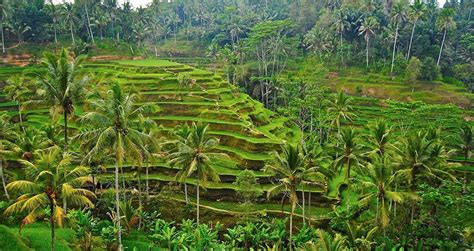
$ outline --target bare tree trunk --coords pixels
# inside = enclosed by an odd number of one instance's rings
[[[408,50],[407,57],[406,59],[409,60],[410,58],[412,43],[415,29],[417,21],[415,21],[412,28],[410,39]]]
[[[155,57],[158,58],[158,54],[156,45],[154,45]]]
[[[437,62],[437,66],[439,66],[440,61],[444,45],[445,41],[446,34],[447,32],[447,28],[445,28],[444,32],[441,46]]]
[[[391,70],[391,74],[393,74],[394,64],[396,49],[397,40],[398,34],[399,23],[397,22],[395,34],[393,49],[392,56]]]

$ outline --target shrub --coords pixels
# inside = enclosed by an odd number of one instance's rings
[[[178,84],[182,87],[190,87],[192,83],[192,80],[190,74],[186,73],[179,73],[177,79],[178,80]]]
[[[422,66],[421,62],[418,58],[414,57],[411,57],[408,63],[406,68],[405,75],[406,80],[410,82],[414,82],[420,78],[421,70]]]
[[[424,59],[422,64],[421,69],[420,75],[421,79],[429,81],[433,81],[434,80],[440,76],[440,70],[436,63],[434,59],[430,57],[428,57]]]
[[[233,183],[237,186],[238,186],[238,190],[237,192],[243,199],[246,203],[254,201],[257,197],[261,195],[261,191],[257,189],[254,188],[258,187],[258,184],[257,179],[253,171],[247,169],[241,172],[240,172],[236,179],[237,180]]]

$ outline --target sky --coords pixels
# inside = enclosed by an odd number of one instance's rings
[[[120,0],[117,2],[122,3],[125,1],[129,1],[133,7],[147,6],[146,5],[152,2],[152,0]],[[443,6],[446,0],[438,0],[439,6]],[[58,2],[63,2],[64,0],[53,0],[53,2],[60,3]],[[70,0],[65,0],[67,1],[72,1]]]

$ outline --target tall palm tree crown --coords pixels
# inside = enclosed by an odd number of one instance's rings
[[[88,76],[80,74],[80,67],[84,57],[80,56],[74,59],[70,57],[67,49],[62,49],[58,56],[51,53],[45,53],[42,63],[47,70],[39,79],[39,92],[42,97],[48,104],[52,105],[52,111],[59,111],[63,113],[64,125],[64,149],[67,150],[68,128],[67,124],[68,116],[72,114],[74,110],[74,104],[83,102],[84,96],[85,85],[91,80]]]
[[[221,158],[227,158],[228,156],[222,153],[215,152],[220,141],[216,138],[209,136],[208,131],[209,125],[202,125],[193,123],[190,131],[183,131],[182,136],[187,137],[185,140],[179,140],[177,143],[177,150],[169,155],[170,163],[181,168],[176,177],[178,180],[183,181],[195,173],[197,173],[197,222],[199,225],[199,189],[201,185],[205,185],[209,180],[217,182],[221,180],[217,172],[211,164],[213,160]]]
[[[128,95],[123,92],[119,84],[115,83],[111,85],[105,97],[101,97],[97,100],[90,102],[94,110],[85,114],[80,120],[87,128],[86,130],[77,135],[75,139],[80,141],[82,148],[91,149],[84,159],[87,163],[109,152],[115,157],[116,164],[115,169],[115,181],[116,213],[117,219],[120,219],[119,177],[119,169],[121,169],[125,159],[137,162],[138,164],[142,163],[142,158],[147,152],[146,143],[149,139],[148,134],[144,133],[136,128],[140,128],[139,118],[145,113],[154,111],[155,106],[136,106],[137,95],[133,94]],[[120,220],[118,220],[118,237],[117,239],[119,248],[121,248],[121,239]]]
[[[91,191],[81,188],[84,184],[91,181],[88,167],[71,165],[71,155],[67,154],[62,155],[60,148],[56,146],[45,150],[38,151],[33,162],[22,160],[19,161],[26,167],[26,174],[27,180],[19,180],[11,182],[7,185],[7,189],[11,192],[17,194],[21,194],[14,203],[5,210],[5,213],[10,214],[17,212],[28,212],[27,216],[22,221],[21,226],[34,222],[39,217],[43,216],[47,207],[50,211],[50,218],[52,239],[51,242],[51,250],[54,250],[54,231],[55,223],[61,226],[65,215],[63,209],[60,205],[59,201],[66,200],[73,206],[81,207],[85,206],[90,208],[94,206],[91,200],[95,196]]]

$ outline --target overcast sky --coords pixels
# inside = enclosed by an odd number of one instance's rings
[[[128,0],[131,4],[135,7],[144,6],[145,6],[153,1],[151,0]],[[439,6],[443,6],[446,0],[438,0]],[[60,2],[64,2],[65,0],[57,0],[53,0],[53,2],[60,3]],[[127,0],[124,0],[119,0],[120,3],[122,3]],[[71,0],[66,0],[67,1],[73,1]]]

